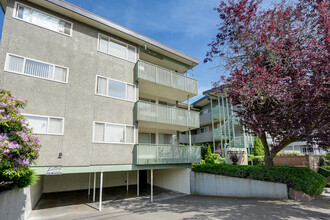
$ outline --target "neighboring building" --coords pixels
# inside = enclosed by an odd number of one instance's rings
[[[0,60],[0,88],[8,89],[19,98],[29,101],[23,112],[36,133],[40,135],[42,146],[35,170],[41,177],[37,185],[31,188],[36,202],[42,193],[88,189],[97,182],[104,187],[127,185],[137,185],[137,195],[142,185],[150,184],[190,194],[189,171],[192,163],[200,161],[200,148],[191,146],[179,147],[177,133],[199,127],[199,113],[177,107],[179,103],[197,95],[197,80],[188,77],[188,72],[200,62],[192,57],[62,0],[31,0],[27,1],[1,0],[1,5],[5,14],[1,41]],[[63,174],[53,176],[47,174]]]
[[[306,142],[306,141],[304,142],[294,142],[288,145],[288,146],[281,150],[281,152],[286,153],[291,153],[295,152],[303,154],[321,155],[326,154],[327,152],[323,150],[318,148],[318,146],[308,146]]]
[[[229,151],[244,151],[248,153],[252,153],[254,139],[252,135],[245,131],[243,126],[239,124],[239,120],[233,111],[233,107],[230,100],[226,96],[225,94],[220,95],[215,93],[213,89],[203,92],[204,97],[203,97],[192,104],[195,109],[199,109],[200,113],[200,128],[191,131],[191,143],[205,144],[208,143],[213,147],[213,151],[217,153],[220,149],[224,150],[226,146]],[[189,132],[184,132],[180,134],[180,143],[189,143]]]

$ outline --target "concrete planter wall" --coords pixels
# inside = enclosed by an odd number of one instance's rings
[[[283,199],[288,199],[288,192],[287,185],[285,184],[269,182],[254,180],[239,178],[203,173],[199,173],[191,172],[191,176],[190,180],[191,186],[191,194],[199,195],[218,196],[232,197],[255,198],[260,198]]]
[[[0,193],[0,220],[25,220],[28,216],[42,195],[43,178],[41,176],[40,179],[35,185],[31,186],[21,189],[8,190]]]

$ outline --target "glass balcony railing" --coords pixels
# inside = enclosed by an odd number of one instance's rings
[[[220,115],[223,117],[228,117],[227,114],[228,112],[226,107],[222,106],[215,106],[217,107],[213,107],[212,112],[213,113],[213,117],[219,117],[219,112],[220,110]]]
[[[165,68],[146,62],[144,61],[140,60],[137,62],[136,69],[136,75],[137,79],[142,79],[162,85],[170,87],[190,93],[197,95],[198,93],[197,80],[188,77]]]
[[[201,155],[201,150],[199,146],[184,146],[172,145],[150,144],[136,144],[134,151],[134,158],[135,164],[139,165],[164,164],[181,164],[200,163]]]
[[[199,112],[190,111],[183,109],[156,104],[142,101],[138,101],[135,107],[136,115],[136,119],[138,120],[159,123],[175,125],[188,127],[193,128],[199,128],[200,121],[199,120]]]

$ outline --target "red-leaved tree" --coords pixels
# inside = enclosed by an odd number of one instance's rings
[[[296,141],[306,141],[310,145],[315,144],[324,149],[329,150],[330,140],[330,113],[329,109],[330,101],[330,67],[329,63],[330,57],[330,0],[301,0],[293,5],[283,1],[274,5],[271,9],[265,9],[261,7],[262,0],[241,0],[237,1],[221,2],[217,9],[220,19],[220,23],[218,27],[218,33],[209,45],[211,49],[207,54],[204,63],[218,59],[222,59],[226,62],[226,66],[230,73],[228,77],[223,77],[215,86],[220,86],[221,91],[226,90],[228,97],[232,99],[233,104],[238,106],[237,113],[241,118],[241,123],[255,135],[261,138],[265,151],[265,166],[272,166],[274,157],[278,152],[289,144]],[[272,143],[268,145],[267,140],[268,134],[272,139]]]

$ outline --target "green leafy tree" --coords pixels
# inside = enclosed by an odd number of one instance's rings
[[[265,155],[264,148],[264,147],[260,138],[258,137],[257,136],[254,140],[254,144],[253,155],[256,156],[263,156]]]
[[[207,164],[211,164],[215,163],[215,161],[213,157],[212,151],[210,145],[208,145],[207,151],[205,159],[205,163]]]
[[[6,90],[0,90],[0,178],[1,182],[5,182],[6,187],[11,188],[23,188],[34,183],[36,178],[33,172],[29,167],[34,164],[39,155],[38,153],[41,146],[38,136],[34,135],[28,125],[23,115],[22,116],[18,108],[25,108],[26,102],[11,94],[11,92]]]

